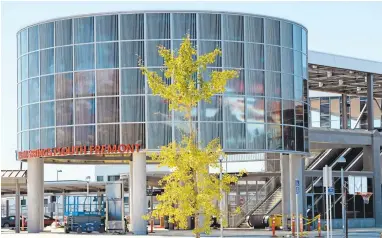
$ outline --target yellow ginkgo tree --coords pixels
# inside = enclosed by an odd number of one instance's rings
[[[165,60],[163,69],[165,79],[159,76],[156,72],[152,72],[140,62],[142,73],[147,76],[149,86],[154,94],[164,98],[169,105],[169,109],[181,112],[188,123],[188,133],[184,134],[181,143],[173,142],[166,146],[162,146],[159,153],[153,155],[153,159],[159,162],[160,166],[168,166],[172,172],[164,177],[158,184],[164,188],[164,193],[157,195],[158,205],[152,215],[154,217],[169,216],[169,222],[175,223],[181,228],[186,229],[188,224],[187,219],[191,216],[195,216],[195,236],[200,237],[201,232],[210,233],[211,216],[220,217],[219,207],[214,206],[212,202],[221,200],[220,185],[224,191],[229,191],[231,183],[236,183],[239,178],[225,173],[221,181],[217,175],[209,173],[209,167],[219,168],[219,157],[224,156],[218,138],[211,141],[204,147],[198,145],[196,130],[193,126],[192,119],[192,110],[202,101],[210,102],[213,95],[225,92],[226,81],[238,77],[238,72],[234,70],[216,71],[211,72],[208,79],[203,79],[203,72],[207,70],[207,66],[215,61],[216,57],[222,54],[219,48],[209,53],[199,56],[196,49],[191,44],[188,34],[181,44],[179,50],[173,51],[162,46],[159,46],[158,54]],[[203,222],[199,221],[199,216],[204,216]],[[171,80],[172,84],[168,85],[166,81]]]

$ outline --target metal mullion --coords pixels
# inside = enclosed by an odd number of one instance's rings
[[[56,119],[57,121],[56,114],[57,109],[56,106],[56,97],[55,88],[56,84],[55,80],[56,68],[56,38],[56,21],[53,21],[53,59],[53,73],[54,91],[54,96],[52,102],[53,100],[54,116],[54,127],[55,134],[54,136],[55,138],[54,143],[56,148],[57,146],[57,134],[56,123],[57,125]],[[41,92],[41,87],[40,90]]]
[[[173,35],[173,23],[172,25],[173,19],[173,13],[170,13],[170,47],[171,51],[174,52]],[[173,108],[171,111],[171,117],[172,135],[172,142],[176,142],[175,135],[175,112]],[[171,84],[175,83],[174,82],[174,78],[172,75],[171,80]],[[189,133],[191,134],[191,130]]]
[[[264,99],[264,122],[265,140],[265,150],[268,150],[268,132],[267,134],[268,126],[268,119],[267,114],[268,110],[267,105],[268,107],[268,98],[266,94],[267,89],[266,86],[266,82],[267,62],[266,43],[266,34],[265,36],[266,30],[266,22],[265,18],[262,18],[263,24],[263,33],[264,57]]]
[[[198,146],[201,145],[201,129],[200,116],[201,112],[200,103],[198,103],[197,108],[197,119],[196,123],[197,127],[197,138]],[[199,13],[195,13],[195,20],[196,24],[195,28],[196,32],[196,45],[199,46],[200,46],[200,38],[199,33],[200,35],[199,24]],[[200,55],[200,47],[197,47],[197,59]],[[198,70],[197,74],[201,73],[199,69]],[[197,84],[198,90],[199,88],[199,84]],[[198,78],[198,75],[197,76]]]
[[[118,70],[119,74],[118,75],[118,79],[119,85],[118,83],[119,91],[119,96],[118,94],[119,100],[119,120],[118,124],[119,126],[119,143],[122,144],[122,124],[121,126],[122,118],[122,92],[122,75],[121,64],[122,66],[121,59],[121,45],[122,47],[121,38],[121,14],[119,14],[117,15],[118,23],[118,51],[119,55]]]
[[[39,110],[39,119],[38,128],[42,127],[41,126],[41,97],[40,93],[41,83],[41,51],[39,50],[40,46],[40,35],[39,26],[41,25],[38,25],[37,28],[38,36],[37,34],[38,54],[38,82],[39,86],[38,95],[38,100],[39,106],[38,104]],[[39,128],[39,147],[37,148],[41,148],[41,131]],[[28,84],[28,91],[29,89],[29,82]]]
[[[221,24],[220,29],[221,37],[220,41],[221,43],[222,57],[221,55],[222,64],[221,68],[223,72],[225,68],[225,62],[224,51],[224,47],[225,45],[223,40],[224,38],[224,30],[223,32],[224,27],[224,23],[223,14],[220,14],[220,20]],[[225,147],[224,146],[226,138],[226,132],[225,128],[226,124],[225,118],[226,112],[224,105],[225,105],[225,93],[223,92],[221,96],[222,100],[222,107],[223,111],[222,120],[222,135],[223,133],[222,140],[222,146],[223,152]]]
[[[76,116],[76,101],[75,96],[76,98],[75,91],[75,72],[74,74],[75,66],[75,56],[74,33],[74,19],[71,19],[72,24],[72,58],[72,72],[73,76],[72,85],[72,99],[73,107],[72,105],[73,111],[73,126],[74,130],[73,135],[73,145],[75,145],[75,134]]]
[[[94,46],[94,50],[93,55],[94,53],[94,77],[95,89],[94,96],[95,118],[95,143],[96,145],[98,141],[97,128],[98,116],[98,111],[97,102],[98,104],[97,95],[97,64],[97,46],[96,31],[97,25],[96,27],[97,21],[96,22],[96,17],[97,16],[93,17],[93,35],[94,43],[93,41]]]
[[[148,76],[144,75],[145,85],[145,121],[143,125],[145,126],[145,146],[147,150],[148,148],[148,132],[149,128],[148,119],[148,88],[147,77]],[[144,35],[143,39],[144,43],[144,58],[143,62],[144,66],[148,67],[147,64],[147,13],[143,13],[144,17],[143,19],[144,21]]]

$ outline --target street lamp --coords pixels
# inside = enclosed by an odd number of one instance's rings
[[[346,231],[346,225],[347,227],[346,220],[346,194],[344,191],[345,187],[344,182],[344,172],[343,167],[342,165],[346,163],[346,159],[342,156],[336,162],[341,164],[341,186],[342,204],[342,220],[343,224],[342,229],[343,227],[343,232],[345,235]]]
[[[56,179],[58,182],[58,173],[63,171],[61,170],[56,170]]]
[[[220,184],[220,193],[222,197],[220,201],[220,237],[222,238],[223,236],[223,198],[222,179],[222,159],[224,158],[220,157],[219,160],[219,168],[220,172],[219,176]]]

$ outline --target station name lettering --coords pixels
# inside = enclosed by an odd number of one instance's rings
[[[79,155],[89,155],[96,154],[94,155],[115,154],[119,154],[128,153],[139,152],[141,145],[139,144],[121,144],[119,145],[100,145],[82,146],[62,147],[43,149],[30,150],[26,151],[22,151],[18,152],[18,159],[26,159],[44,157],[60,156]]]

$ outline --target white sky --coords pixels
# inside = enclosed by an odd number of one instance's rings
[[[304,25],[308,30],[309,49],[377,61],[382,61],[382,2],[242,2],[236,1],[230,2],[94,2],[1,2],[1,19],[1,85],[1,132],[0,155],[2,169],[18,169],[20,165],[15,159],[15,153],[17,142],[17,64],[16,33],[21,28],[34,23],[60,17],[64,17],[72,15],[114,11],[155,10],[207,10],[243,12],[266,15],[284,18],[298,22]],[[45,180],[56,180],[56,169],[63,169],[59,179],[84,179],[87,175],[94,176],[94,166],[77,166],[45,165]]]

